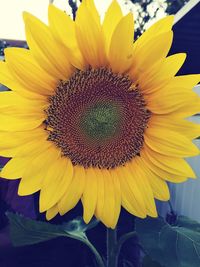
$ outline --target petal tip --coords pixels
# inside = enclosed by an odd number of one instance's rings
[[[25,22],[28,20],[31,15],[29,12],[25,11],[23,11],[22,15]]]

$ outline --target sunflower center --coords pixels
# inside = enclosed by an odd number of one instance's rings
[[[82,116],[80,126],[83,131],[88,138],[89,139],[93,139],[97,141],[98,142],[103,142],[108,139],[112,138],[117,132],[119,128],[120,124],[120,119],[119,108],[113,103],[106,103],[102,102],[104,103],[98,103],[88,109]]]
[[[81,165],[85,167],[114,168],[124,164],[140,153],[143,143],[144,137],[144,132],[150,116],[150,112],[146,108],[145,102],[143,96],[138,88],[133,87],[133,83],[128,76],[113,73],[110,69],[103,68],[97,69],[88,69],[84,71],[76,71],[68,81],[60,81],[54,95],[50,97],[48,110],[46,110],[47,118],[45,122],[49,131],[49,135],[48,140],[53,142],[61,149],[63,156],[69,157],[74,165]]]

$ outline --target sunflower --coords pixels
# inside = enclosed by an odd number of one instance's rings
[[[200,133],[200,126],[184,119],[200,111],[200,98],[191,90],[200,80],[200,75],[175,76],[186,58],[184,53],[167,56],[173,38],[172,25],[174,16],[169,16],[157,22],[133,43],[134,30],[132,13],[124,16],[117,2],[113,1],[107,11],[101,24],[100,17],[92,0],[83,0],[78,10],[75,21],[53,5],[49,5],[49,24],[45,24],[25,11],[24,16],[26,36],[29,49],[17,48],[5,48],[5,62],[0,62],[0,82],[12,90],[0,94],[0,155],[12,158],[1,171],[1,178],[14,179],[21,178],[18,191],[21,196],[28,195],[40,191],[39,212],[45,212],[48,221],[58,214],[63,215],[74,207],[81,199],[83,206],[83,218],[87,224],[94,215],[108,227],[115,228],[119,217],[121,206],[133,215],[144,218],[148,215],[154,217],[158,216],[154,198],[165,201],[169,199],[169,191],[166,181],[178,183],[185,181],[189,177],[195,177],[194,173],[183,158],[198,155],[199,151],[192,141]]]

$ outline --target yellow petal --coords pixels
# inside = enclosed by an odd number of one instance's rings
[[[48,210],[47,209],[46,215],[46,219],[49,220],[50,220],[55,217],[58,213],[58,209],[57,205],[55,205],[52,207]]]
[[[194,156],[199,154],[199,150],[198,149],[189,139],[182,135],[176,132],[166,129],[159,128],[153,127],[155,128],[148,128],[145,134],[144,138],[145,142],[152,150],[164,155],[166,155],[174,157],[185,157]]]
[[[196,85],[200,82],[200,74],[191,74],[193,75],[188,75],[178,76],[174,77],[173,81],[171,82],[173,83],[169,85],[172,86],[176,88],[179,88],[181,92],[184,89],[191,90]]]
[[[105,183],[104,192],[104,206],[103,211],[100,218],[107,227],[111,227],[114,228],[114,227],[113,223],[115,214],[114,212],[115,208],[115,194],[114,190],[115,190],[112,177],[109,171],[110,170],[103,169],[101,170],[102,174],[102,179],[104,179],[104,185]]]
[[[35,61],[32,56],[29,50],[21,48],[6,48],[5,51],[5,58],[8,65],[13,74],[20,83],[29,90],[39,94],[46,95],[50,95],[54,92],[55,88],[56,90],[57,80],[44,71]]]
[[[115,207],[113,211],[114,215],[113,217],[113,221],[111,225],[112,228],[114,229],[116,227],[119,217],[121,209],[121,201],[122,203],[121,196],[121,188],[119,178],[116,174],[114,170],[110,170],[110,173],[113,179],[114,192],[115,196]]]
[[[15,117],[21,118],[26,117],[26,118],[31,117],[35,117],[35,119],[42,117],[43,117],[45,121],[45,115],[44,110],[48,109],[47,108],[47,104],[42,104],[41,107],[39,102],[38,101],[38,106],[34,105],[31,101],[30,105],[27,104],[30,102],[24,102],[24,104],[20,105],[20,101],[18,102],[17,102],[12,105],[13,104],[6,106],[8,107],[1,107],[0,105],[0,114],[4,116],[11,116],[12,118],[13,114]],[[3,93],[0,93],[0,103],[1,101],[1,94]],[[6,104],[5,102],[4,104]]]
[[[30,155],[34,156],[38,154],[52,146],[52,143],[46,140],[47,139],[43,137],[39,139],[41,140],[33,140],[24,144],[21,146],[19,148],[16,152],[11,155],[14,156],[26,156],[30,154]]]
[[[168,114],[173,112],[181,108],[185,108],[185,106],[187,107],[190,103],[191,109],[195,102],[196,102],[200,101],[200,98],[194,92],[187,90],[183,90],[181,93],[179,88],[174,87],[170,87],[169,91],[167,86],[166,88],[147,97],[145,97],[147,104],[148,109],[154,113],[157,114]],[[196,109],[198,108],[197,106]]]
[[[133,15],[130,12],[129,14],[122,18],[116,27],[112,36],[109,51],[109,63],[113,71],[114,72],[118,72],[122,73],[124,72],[131,66],[132,62],[132,47],[134,35]]]
[[[95,214],[99,220],[100,219],[107,227],[115,228],[118,220],[121,208],[121,192],[119,180],[117,176],[113,170],[95,170],[97,177],[98,189],[97,200],[97,204]]]
[[[169,157],[156,152],[150,149],[146,146],[144,148],[147,156],[151,161],[153,164],[166,171],[166,172],[174,174],[180,176],[190,177],[195,178],[196,176],[194,173],[194,172],[187,162],[184,159],[180,158],[176,158],[171,156]]]
[[[98,189],[97,196],[97,202],[95,214],[98,219],[100,219],[103,211],[104,205],[106,205],[105,200],[105,185],[106,187],[104,180],[102,172],[100,169],[95,169],[95,171],[97,178],[97,191]]]
[[[155,64],[149,69],[146,71],[140,73],[138,82],[143,92],[148,94],[158,90],[163,86],[167,84],[172,78],[176,74],[183,64],[186,58],[186,54],[184,53],[180,53],[168,57],[163,60],[162,60]]]
[[[105,49],[103,40],[103,36],[101,26],[96,17],[91,13],[91,9],[87,7],[86,1],[83,1],[80,6],[77,12],[76,19],[76,33],[77,39],[79,46],[84,58],[88,64],[95,68],[101,66],[105,66],[107,61],[105,53]]]
[[[46,108],[48,104],[46,100],[40,99],[42,100],[36,100],[34,99],[30,100],[19,95],[19,94],[12,91],[2,91],[4,92],[0,92],[0,112],[8,112],[9,110],[14,111],[12,114],[19,112],[23,112],[23,110],[26,114],[28,111],[33,112],[35,113],[40,112]]]
[[[58,206],[59,212],[62,216],[63,215],[70,210],[74,208],[80,199],[83,193],[85,185],[85,172],[84,167],[76,165],[78,166],[74,166],[74,174],[71,183],[66,191],[60,200],[59,199]]]
[[[122,19],[123,15],[120,7],[117,1],[115,0],[113,0],[107,11],[106,11],[102,27],[105,41],[105,46],[106,52],[108,55],[111,39],[111,38],[116,27],[120,20]]]
[[[134,174],[129,170],[125,167],[121,167],[115,169],[119,179],[121,188],[122,198],[122,204],[127,211],[134,215],[143,218],[147,217],[146,216],[146,207],[141,193],[136,183],[134,178]]]
[[[134,48],[134,50],[137,50],[141,46],[147,42],[152,38],[157,37],[155,36],[169,31],[170,31],[173,25],[174,17],[175,16],[168,16],[166,17],[161,19],[155,23],[140,36],[135,43]]]
[[[82,198],[83,205],[84,209],[83,218],[85,222],[85,223],[89,223],[89,222],[93,216],[95,211],[97,200],[97,179],[96,175],[95,170],[94,168],[89,168],[85,170],[86,175],[85,178],[85,187]]]
[[[46,173],[46,169],[42,170],[41,168],[37,168],[38,171],[40,171],[36,173],[34,169],[33,171],[34,175],[28,171],[28,173],[25,169],[23,176],[23,177],[20,181],[19,187],[18,189],[18,193],[20,196],[24,196],[28,195],[33,194],[40,190],[42,185],[42,182]],[[32,166],[31,162],[30,161],[30,165],[29,169]]]
[[[19,158],[12,158],[3,168],[0,174],[1,179],[2,178],[11,179],[11,180],[21,178],[31,159],[30,157],[22,158],[23,157]]]
[[[60,150],[56,148],[56,147],[52,145],[51,147],[44,151],[43,151],[38,155],[33,157],[29,160],[29,164],[24,168],[23,176],[21,180],[19,185],[18,194],[21,196],[32,194],[40,190],[42,187],[43,182],[49,168],[58,158],[60,155]]]
[[[32,99],[44,99],[44,97],[38,94],[28,91],[26,87],[25,87],[21,84],[19,82],[11,73],[8,67],[6,62],[0,61],[0,83],[4,85],[13,91],[14,91],[20,94],[21,96],[26,97]]]
[[[182,93],[183,92],[192,92],[194,86],[198,84],[200,80],[200,75],[198,74],[194,74],[190,75],[176,76],[172,79],[171,79],[169,83],[165,86],[161,85],[159,88],[160,92],[159,93],[163,91],[174,91],[174,87],[178,92]],[[157,94],[159,92],[155,92],[155,95]],[[154,95],[154,94],[150,94],[153,95]]]
[[[144,172],[145,172],[152,189],[154,196],[157,199],[165,201],[169,200],[170,196],[169,190],[166,182],[162,179],[157,176],[150,171],[149,169],[143,168]]]
[[[70,159],[60,157],[50,166],[49,167],[45,176],[43,180],[42,187],[40,193],[40,212],[46,211],[47,210],[53,206],[59,201],[66,191],[70,184],[73,176],[73,166]]]
[[[98,25],[100,25],[100,16],[94,2],[94,0],[83,0],[82,3],[83,6],[83,3],[91,14],[93,18],[97,24]]]
[[[171,31],[167,31],[169,32],[162,33],[154,38],[151,39],[138,49],[133,49],[133,61],[132,66],[130,71],[130,75],[134,80],[138,78],[141,72],[145,71],[150,68],[160,60],[164,59],[167,55],[171,46],[173,37],[173,32]],[[162,41],[165,40],[165,42]]]
[[[11,142],[11,144],[6,145],[6,140],[1,142],[0,145],[0,155],[4,156],[5,157],[20,157],[27,156],[29,155],[34,156],[40,153],[45,150],[47,150],[51,145],[52,147],[52,143],[46,140],[47,137],[40,135],[38,135],[37,138],[38,139],[28,140],[28,138],[26,142],[24,138],[24,142],[20,144],[14,144],[14,147]],[[0,136],[2,136],[2,135],[0,132]]]
[[[134,173],[135,175],[134,174],[135,181],[142,194],[146,206],[147,214],[151,216],[152,217],[157,217],[157,213],[155,203],[153,194],[152,189],[150,185],[148,180],[148,176],[146,176],[146,174],[143,170],[142,162],[141,162],[139,158],[134,158],[131,162],[127,164],[127,166],[130,170],[130,171]]]
[[[7,147],[9,148],[19,146],[24,144],[24,143],[32,141],[34,139],[42,138],[47,139],[48,135],[47,131],[44,130],[44,127],[39,127],[31,131],[22,131],[11,133],[13,132],[5,132],[1,131],[0,134],[0,148]]]
[[[75,27],[75,22],[63,11],[59,9],[53,5],[49,5],[49,13],[48,11],[49,19],[49,25],[50,29],[56,40],[59,40],[62,44],[66,46],[68,50],[68,56],[70,63],[74,66],[79,69],[83,69],[85,65],[84,60],[77,43]]]
[[[187,180],[187,177],[175,175],[171,173],[170,173],[163,169],[155,165],[147,155],[145,150],[144,148],[141,152],[140,160],[141,160],[143,166],[150,170],[153,174],[162,179],[168,181],[175,183],[179,183],[184,181]]]
[[[56,42],[51,33],[49,28],[37,18],[26,12],[24,12],[24,19],[25,23],[26,37],[30,51],[36,60],[39,65],[47,72],[54,77],[58,79],[67,79],[71,74],[72,69],[70,64],[68,60],[68,54],[64,46],[62,46],[57,42]]]
[[[200,113],[200,108],[199,110],[200,105],[200,101],[199,97],[196,97],[191,100],[194,101],[187,104],[181,106],[177,109],[169,114],[173,119],[182,118],[188,118],[196,114]],[[192,102],[192,106],[191,104]]]
[[[0,126],[0,130],[5,131],[18,131],[31,130],[38,127],[38,126],[42,124],[42,123],[45,119],[45,114],[39,114],[34,116],[24,115],[17,115],[19,116],[13,115],[14,116],[2,115],[0,113],[0,122],[1,120]]]
[[[163,97],[169,94],[169,95],[180,94],[180,95],[188,93],[193,93],[193,95],[195,95],[192,90],[193,89],[195,85],[197,85],[200,80],[200,75],[198,74],[194,74],[192,75],[176,76],[172,78],[169,81],[168,79],[164,82],[158,79],[158,83],[155,78],[156,83],[152,84],[145,92],[150,94],[149,96],[150,100],[151,98],[155,98],[157,96],[161,96]],[[170,69],[173,68],[174,63],[170,68]],[[164,75],[162,76],[161,80],[163,78],[164,80]],[[175,55],[174,54],[174,59],[176,59]],[[175,99],[174,99],[176,102],[176,97]],[[161,65],[160,68],[162,69]],[[177,60],[178,62],[178,57]]]
[[[150,168],[148,168],[146,164],[143,164],[144,162],[142,157],[139,157],[141,158],[136,160],[141,161],[142,167],[142,169],[144,173],[147,178],[150,185],[152,189],[154,197],[157,199],[166,201],[169,200],[170,196],[168,187],[165,181],[159,177],[154,173],[152,172]]]
[[[191,139],[193,139],[199,136],[200,136],[200,125],[192,122],[185,119],[178,118],[174,120],[173,117],[174,116],[162,116],[157,115],[159,116],[152,116],[151,120],[149,122],[149,127],[153,127],[166,128],[170,130],[179,132],[180,134],[184,133],[184,135]]]

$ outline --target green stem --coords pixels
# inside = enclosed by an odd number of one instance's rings
[[[170,210],[172,214],[175,214],[173,207],[173,206],[170,200],[168,200],[168,205],[169,203]]]
[[[105,265],[102,258],[99,253],[96,249],[88,239],[85,239],[84,243],[89,247],[94,254],[96,258],[96,261],[98,265],[98,267],[105,267]]]
[[[117,229],[115,228],[114,230],[109,228],[107,228],[107,267],[117,267],[118,261],[118,254],[116,253],[117,241]]]
[[[134,231],[127,233],[120,237],[118,241],[117,238],[117,230],[116,228],[113,230],[109,228],[107,228],[107,257],[106,266],[101,256],[94,246],[90,242],[87,238],[85,235],[85,237],[80,239],[80,241],[84,242],[91,250],[95,256],[98,267],[117,267],[118,265],[118,256],[119,256],[122,245],[130,238],[137,236],[136,232]]]
[[[122,245],[130,238],[135,237],[133,236],[137,236],[137,233],[134,231],[127,233],[120,237],[120,238],[117,244],[116,250],[116,254],[119,255]]]

